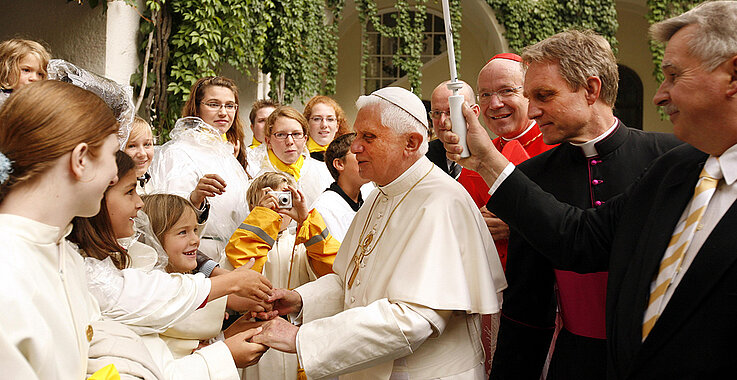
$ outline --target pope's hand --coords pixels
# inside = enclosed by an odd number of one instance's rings
[[[265,323],[262,327],[263,330],[257,335],[252,338],[252,342],[262,344],[283,352],[292,353],[296,353],[296,337],[299,327],[293,325],[282,318],[276,318]]]
[[[293,313],[298,313],[302,307],[302,299],[299,293],[293,290],[283,289],[279,288],[273,290],[273,295],[267,300],[271,305],[271,312],[252,313],[254,317],[264,320],[272,319],[280,315],[285,315]]]
[[[224,340],[224,342],[230,351],[235,363],[236,367],[243,368],[256,364],[268,347],[266,346],[252,341],[254,336],[262,331],[262,327],[248,330],[239,333]]]

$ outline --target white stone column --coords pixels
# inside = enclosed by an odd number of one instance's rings
[[[258,73],[258,82],[257,95],[257,99],[263,99],[267,98],[270,90],[270,74],[265,74],[259,70]]]
[[[106,31],[105,76],[121,84],[129,85],[130,81],[130,76],[137,70],[139,63],[137,40],[140,21],[140,17],[136,9],[129,5],[124,0],[108,0]],[[143,5],[141,0],[136,0],[137,5],[141,10]]]

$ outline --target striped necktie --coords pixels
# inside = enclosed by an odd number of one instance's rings
[[[683,259],[696,231],[700,229],[700,221],[703,216],[709,202],[715,192],[718,183],[722,176],[721,171],[717,157],[709,157],[700,175],[687,213],[684,212],[675,228],[671,239],[661,261],[658,273],[651,283],[649,301],[643,320],[642,331],[643,342],[652,329],[660,315],[665,294],[673,280],[680,270]]]

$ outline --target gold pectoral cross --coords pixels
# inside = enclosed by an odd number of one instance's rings
[[[360,253],[357,252],[354,256],[352,260],[354,264],[354,268],[349,279],[348,284],[349,290],[352,286],[358,273],[364,257],[371,253],[370,251],[366,254],[368,247],[372,241],[374,236],[373,231],[368,234],[361,244],[359,245]]]

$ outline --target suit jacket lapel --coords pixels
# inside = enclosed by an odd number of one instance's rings
[[[691,197],[706,156],[699,152],[700,156],[673,167],[664,173],[662,184],[656,189],[650,189],[658,194],[651,204],[639,206],[650,210],[642,215],[650,222],[644,224],[648,227],[640,233],[641,239],[624,265],[627,269],[618,284],[609,284],[614,287],[610,295],[616,294],[616,303],[609,305],[609,317],[612,323],[609,338],[614,340],[611,347],[617,352],[621,363],[631,362],[628,368],[638,368],[631,365],[637,361],[642,344],[642,319],[650,294],[650,284],[657,271],[676,224]]]
[[[721,280],[723,275],[737,260],[737,243],[732,237],[734,233],[733,227],[737,222],[737,201],[727,211],[702,246],[673,294],[661,316],[643,345],[641,359],[644,360],[667,342],[669,338],[699,307],[704,298],[710,294],[714,286]]]
[[[652,204],[652,210],[646,215],[650,222],[647,229],[640,233],[644,238],[638,245],[627,266],[626,273],[620,282],[616,303],[609,312],[616,317],[609,336],[625,346],[619,346],[620,353],[630,357],[635,357],[642,344],[641,332],[642,320],[649,298],[650,283],[657,272],[664,253],[676,224],[692,195],[697,178],[700,168],[703,164],[703,160],[700,165],[691,161],[688,170],[681,167],[671,169],[665,177],[661,187],[651,191],[657,191],[658,197]],[[687,170],[689,175],[682,175]]]

